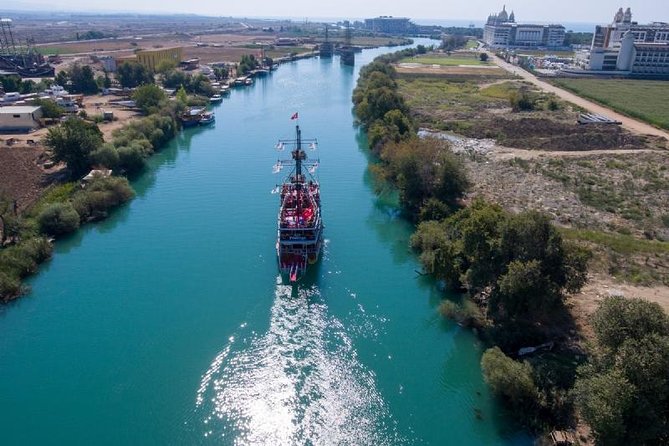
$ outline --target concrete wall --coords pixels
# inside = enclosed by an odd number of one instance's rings
[[[42,117],[42,111],[40,107],[32,113],[22,112],[13,112],[6,109],[0,108],[0,132],[5,133],[11,133],[28,132],[39,127],[40,125],[38,120]]]

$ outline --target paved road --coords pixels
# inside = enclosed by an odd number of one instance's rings
[[[496,56],[490,54],[492,60],[500,67],[510,72],[519,76],[543,90],[554,94],[564,100],[574,104],[593,113],[604,115],[608,117],[622,122],[622,126],[631,131],[638,134],[646,134],[663,137],[669,140],[669,133],[637,120],[623,115],[603,106],[578,96],[570,92],[550,84],[539,79],[534,75],[519,67],[508,63]]]

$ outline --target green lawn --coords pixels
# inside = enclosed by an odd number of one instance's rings
[[[669,85],[669,81],[626,80],[616,79],[559,79],[554,82],[559,86],[565,88],[583,97],[591,99],[625,114],[642,120],[651,124],[665,129],[669,129]]]
[[[472,56],[459,54],[451,56],[441,56],[433,55],[422,57],[411,57],[402,59],[399,63],[418,63],[428,65],[453,66],[466,65],[489,65],[489,63],[480,61],[478,54],[472,52]]]
[[[478,41],[474,39],[470,39],[467,43],[465,47],[467,49],[474,49],[478,48]]]
[[[552,55],[560,57],[574,57],[574,51],[563,51],[541,50],[530,50],[518,49],[514,52],[519,55],[527,55],[543,57],[543,56]]]
[[[74,49],[69,47],[49,46],[40,46],[35,48],[40,54],[45,55],[59,54],[60,55],[67,54],[71,54],[76,53]]]

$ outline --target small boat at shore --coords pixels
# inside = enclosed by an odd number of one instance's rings
[[[181,123],[183,127],[191,127],[195,126],[199,124],[203,114],[206,110],[204,108],[196,107],[190,107],[181,114],[179,118]]]
[[[223,97],[219,94],[215,94],[210,98],[209,99],[210,103],[218,103],[222,102]]]
[[[215,120],[215,116],[213,112],[206,112],[200,115],[199,125],[207,125],[213,123]]]
[[[280,195],[280,207],[278,215],[278,226],[276,247],[277,251],[277,258],[281,274],[288,277],[289,283],[295,283],[306,273],[308,265],[315,264],[318,260],[323,246],[323,223],[321,217],[320,186],[318,180],[314,175],[319,160],[309,161],[302,145],[316,143],[316,139],[308,140],[302,140],[299,124],[296,128],[296,138],[289,140],[280,140],[278,145],[291,147],[291,160],[278,160],[273,170],[277,174],[284,167],[290,167],[290,172],[280,185],[275,189]]]

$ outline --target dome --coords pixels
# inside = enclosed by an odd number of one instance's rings
[[[503,8],[503,9],[498,15],[498,19],[500,22],[504,22],[508,21],[509,18],[507,13],[505,9],[505,4]]]

